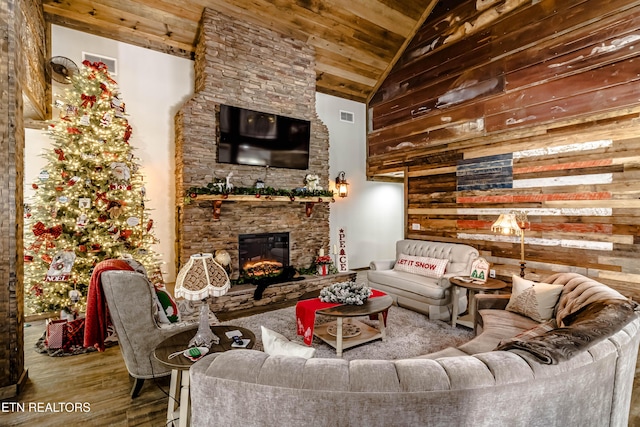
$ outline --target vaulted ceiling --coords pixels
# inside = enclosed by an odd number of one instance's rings
[[[317,91],[365,103],[375,91],[406,46],[438,1],[434,0],[186,0],[175,1],[163,0],[43,0],[45,16],[49,22],[81,31],[170,54],[188,58],[193,56],[198,23],[205,7],[214,9],[232,17],[270,28],[285,35],[304,40],[316,49]]]

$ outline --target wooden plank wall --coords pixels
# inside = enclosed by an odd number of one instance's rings
[[[469,242],[493,263],[500,277],[508,277],[519,270],[519,238],[494,235],[489,228],[501,212],[527,210],[531,224],[526,236],[527,277],[537,279],[555,271],[574,271],[597,278],[640,300],[640,267],[637,262],[640,208],[640,72],[640,1],[605,0],[527,1],[477,1],[473,0],[438,8],[423,26],[369,104],[368,173],[370,177],[398,170],[405,170],[407,237]]]

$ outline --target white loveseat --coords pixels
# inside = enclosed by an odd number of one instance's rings
[[[396,242],[396,258],[392,260],[372,261],[367,276],[369,285],[388,294],[393,297],[397,305],[428,315],[431,320],[448,320],[451,315],[452,296],[450,278],[456,276],[469,275],[473,261],[479,257],[479,252],[470,245],[441,242],[405,239]],[[448,260],[445,272],[440,278],[429,277],[393,268],[402,254],[415,257],[425,257]],[[467,304],[467,297],[465,292],[459,299],[459,314],[465,311]]]

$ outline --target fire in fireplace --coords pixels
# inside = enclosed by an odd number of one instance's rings
[[[266,277],[280,274],[284,268],[289,265],[289,232],[281,232],[279,233],[271,233],[245,234],[239,235],[239,263],[241,274],[250,277]]]

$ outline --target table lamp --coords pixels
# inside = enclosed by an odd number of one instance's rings
[[[191,301],[200,300],[204,300],[210,297],[218,297],[226,294],[230,286],[230,282],[227,272],[214,259],[213,254],[209,253],[198,253],[190,256],[189,260],[178,274],[174,293],[176,297],[181,297]],[[219,338],[211,330],[209,323],[209,305],[205,301],[200,310],[198,331],[192,340],[190,341],[189,346],[204,346],[209,347],[213,344],[219,344]]]
[[[526,264],[524,256],[524,247],[526,222],[528,222],[527,213],[522,211],[512,211],[507,214],[500,214],[499,218],[495,221],[491,227],[491,231],[503,234],[509,234],[516,235],[521,237],[521,245],[520,276],[524,278]]]

